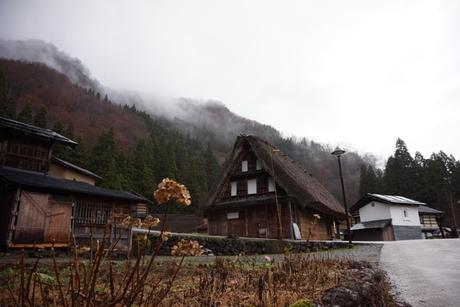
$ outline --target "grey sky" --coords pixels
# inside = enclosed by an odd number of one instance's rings
[[[275,127],[283,132],[334,144],[340,143],[362,152],[371,152],[384,159],[393,152],[396,137],[404,139],[412,151],[419,150],[425,155],[441,149],[460,158],[460,103],[460,2],[456,1],[280,1],[216,1],[156,1],[2,1],[0,5],[0,37],[8,39],[40,39],[53,43],[60,49],[80,59],[101,83],[110,87],[138,90],[159,95],[220,100],[236,113]]]

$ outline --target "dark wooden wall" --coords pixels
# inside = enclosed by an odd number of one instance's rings
[[[103,240],[104,236],[111,242],[118,241],[117,246],[120,248],[129,248],[131,241],[131,235],[130,230],[122,227],[121,223],[124,217],[128,215],[132,215],[131,209],[131,203],[127,201],[105,198],[78,195],[74,197],[75,208],[74,210],[73,233],[77,241],[82,245],[94,245],[97,240]],[[110,220],[110,225],[107,224]],[[137,203],[135,207],[137,208]]]
[[[211,235],[221,235],[226,236],[233,235],[243,237],[277,238],[278,232],[278,225],[276,207],[275,203],[271,202],[266,204],[249,206],[245,207],[214,210],[210,211],[208,215],[208,233]],[[312,224],[314,212],[304,209],[286,200],[280,201],[283,238],[293,238],[292,231],[291,221],[297,223],[301,231],[302,239],[321,240],[327,240],[332,238],[332,223],[330,218],[323,216],[316,224]],[[238,212],[240,218],[236,219],[227,219],[227,213]]]
[[[29,244],[59,244],[70,245],[73,241],[72,234],[79,245],[90,245],[103,239],[106,231],[106,238],[111,242],[118,241],[118,248],[130,248],[131,240],[131,234],[130,229],[126,229],[121,226],[121,222],[126,215],[132,215],[132,209],[137,209],[137,204],[133,204],[129,201],[115,199],[90,196],[63,194],[51,194],[43,192],[25,191],[20,191],[19,202],[15,201],[15,189],[0,195],[1,209],[0,226],[2,230],[1,235],[1,242],[5,247],[9,237],[9,224],[13,222],[13,230],[11,234],[11,240],[12,246],[23,246]],[[16,202],[17,204],[17,215],[10,214]]]
[[[4,250],[7,246],[7,242],[10,224],[12,208],[13,204],[15,200],[16,194],[17,189],[13,187],[7,186],[6,184],[0,183],[0,249]]]
[[[41,141],[31,137],[18,136],[13,134],[0,133],[0,165],[1,165],[42,172],[47,172],[49,169],[51,154],[51,149],[52,143]]]

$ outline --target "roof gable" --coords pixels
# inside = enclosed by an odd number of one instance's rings
[[[344,216],[345,212],[343,207],[327,189],[317,180],[297,163],[283,153],[271,144],[255,136],[239,136],[236,141],[232,152],[224,165],[222,173],[218,181],[210,192],[206,207],[210,206],[215,202],[218,193],[223,184],[228,181],[229,173],[241,152],[244,145],[248,144],[258,159],[266,166],[265,170],[288,195],[296,199],[302,206],[312,208],[321,212],[337,216]],[[271,166],[273,161],[273,169]]]

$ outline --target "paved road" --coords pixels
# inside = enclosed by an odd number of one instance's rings
[[[416,240],[408,241],[386,242],[381,250],[380,265],[388,274],[401,298],[415,307],[420,306],[460,306],[460,239],[448,239],[444,240]]]

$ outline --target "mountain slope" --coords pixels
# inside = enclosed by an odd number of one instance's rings
[[[0,69],[14,86],[21,90],[22,94],[18,104],[22,108],[29,102],[35,111],[45,106],[51,122],[58,121],[72,124],[76,134],[83,135],[90,145],[94,143],[101,131],[113,128],[115,140],[126,150],[132,149],[138,142],[147,136],[147,128],[137,112],[125,112],[127,108],[120,105],[136,105],[135,110],[143,110],[170,129],[181,132],[183,136],[199,141],[203,147],[209,144],[221,163],[230,150],[237,135],[242,134],[251,134],[259,136],[271,142],[307,168],[315,176],[341,201],[341,196],[336,159],[330,155],[332,147],[308,140],[285,138],[274,128],[234,114],[223,103],[212,101],[201,101],[190,99],[175,99],[165,102],[137,93],[120,92],[112,89],[102,89],[101,92],[109,93],[110,99],[103,99],[92,86],[100,84],[90,77],[87,69],[77,60],[62,55],[54,46],[43,48],[44,42],[25,45],[29,52],[22,52],[22,59],[33,61],[37,59],[36,54],[40,54],[44,49],[52,55],[38,58],[46,63],[50,57],[65,63],[60,65],[59,71],[67,75],[61,74],[43,65],[17,62],[4,60],[0,62]],[[360,170],[361,165],[368,162],[355,153],[349,153],[343,157],[345,179],[349,203],[355,201],[358,197]],[[0,41],[0,57],[4,49],[4,41]],[[83,77],[75,78],[75,71],[78,75]],[[35,48],[33,44],[37,44],[40,48]],[[28,54],[34,55],[28,58]]]
[[[50,122],[71,123],[78,134],[83,135],[90,144],[94,143],[101,131],[113,129],[117,140],[125,149],[134,146],[147,132],[144,123],[134,115],[127,112],[123,112],[122,107],[102,99],[92,92],[75,85],[64,75],[42,64],[0,59],[0,71],[11,86],[20,94],[16,105],[19,111],[29,103],[36,112],[41,108],[45,108]]]
[[[97,80],[91,77],[89,71],[78,59],[70,57],[70,56],[59,50],[53,45],[40,40],[22,40],[16,41],[0,39],[0,58],[42,63],[64,74],[70,79],[72,83],[78,84],[85,88],[90,88],[98,92],[102,92],[102,87]]]

